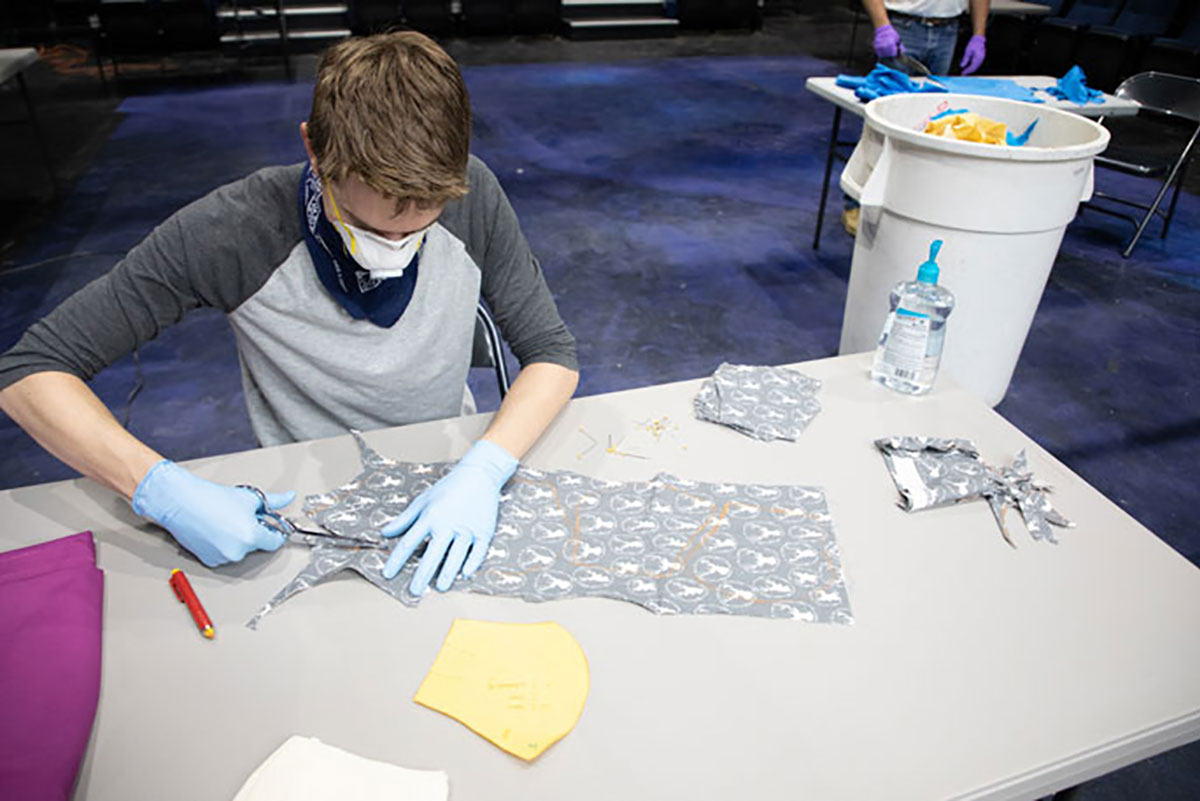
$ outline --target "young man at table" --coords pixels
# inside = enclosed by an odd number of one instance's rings
[[[263,446],[453,416],[474,410],[466,382],[480,292],[523,368],[487,430],[452,470],[383,529],[386,536],[401,536],[384,572],[394,576],[421,543],[428,543],[409,589],[419,595],[435,577],[441,591],[482,564],[495,526],[500,491],[523,455],[572,396],[578,379],[574,341],[562,321],[505,194],[485,164],[468,154],[471,118],[467,91],[455,62],[434,43],[416,32],[400,32],[344,41],[325,52],[318,70],[310,120],[299,128],[309,157],[307,164],[267,168],[217,190],[169,217],[107,274],[81,290],[32,327],[0,360],[0,407],[56,457],[131,500],[134,510],[156,522],[210,567],[239,560],[252,550],[275,550],[285,538],[260,523],[258,500],[247,490],[207,482],[164,458],[123,429],[83,382],[198,306],[224,309],[236,335],[246,402],[255,434]],[[267,497],[275,509],[291,502],[294,492]]]

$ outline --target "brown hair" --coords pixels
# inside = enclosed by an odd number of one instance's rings
[[[416,31],[400,31],[344,40],[325,51],[320,59],[308,125],[308,136],[323,179],[337,181],[353,175],[378,192],[396,199],[398,212],[412,201],[421,207],[435,206],[466,194],[471,118],[469,97],[457,65],[434,41]]]

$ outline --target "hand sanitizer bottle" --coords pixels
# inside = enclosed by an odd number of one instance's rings
[[[944,341],[946,319],[954,307],[955,299],[951,292],[937,285],[939,270],[936,259],[943,242],[936,239],[931,245],[929,259],[918,267],[917,281],[900,282],[890,292],[890,310],[880,336],[871,373],[872,379],[898,392],[917,395],[930,392],[938,370]]]

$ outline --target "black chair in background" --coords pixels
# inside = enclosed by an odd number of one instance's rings
[[[1181,0],[1127,0],[1110,27],[1103,25],[1093,26],[1080,34],[1075,57],[1087,72],[1089,85],[1110,92],[1126,77],[1135,72],[1137,63],[1152,37],[1165,35],[1174,21]]]
[[[990,18],[987,31],[987,56],[982,69],[987,74],[1000,75],[1030,74],[1026,65],[1036,29],[1043,17],[1037,16],[998,14]],[[1045,17],[1056,18],[1063,10],[1068,0],[1039,0],[1040,4],[1048,6],[1050,10]]]
[[[1156,37],[1152,39],[1142,56],[1140,64],[1141,69],[1159,71],[1188,76],[1200,76],[1200,4],[1193,2],[1182,5],[1185,15],[1179,26],[1179,31],[1173,35]]]
[[[1092,25],[1110,25],[1121,10],[1125,0],[1073,0],[1062,17],[1045,18],[1036,26],[1030,50],[1029,73],[1056,76],[1060,76],[1077,63],[1077,49],[1080,35]]]
[[[499,394],[502,401],[510,388],[510,381],[499,331],[484,303],[480,301],[477,306],[476,321],[473,339],[471,368],[485,367],[493,369],[497,382]]]
[[[1112,139],[1106,151],[1095,159],[1096,165],[1136,176],[1162,180],[1151,204],[1096,191],[1092,200],[1083,204],[1086,208],[1124,218],[1135,226],[1135,231],[1122,253],[1125,258],[1129,257],[1153,217],[1158,216],[1163,220],[1161,238],[1166,238],[1173,215],[1186,168],[1200,138],[1200,78],[1145,71],[1129,78],[1116,89],[1115,95],[1136,101],[1140,107],[1137,118],[1117,118],[1109,124]],[[1107,202],[1139,209],[1143,212],[1140,217],[1108,207]],[[1163,211],[1162,204],[1174,185],[1174,193],[1167,209]],[[1181,145],[1176,153],[1164,145],[1173,139]]]

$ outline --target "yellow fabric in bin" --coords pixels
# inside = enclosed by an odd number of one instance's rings
[[[939,119],[928,122],[924,130],[927,134],[968,141],[1002,145],[1006,144],[1006,125],[984,117],[972,112],[948,115]]]
[[[532,760],[571,731],[580,718],[590,685],[588,664],[581,646],[562,626],[552,622],[522,624],[456,619],[413,701],[454,718],[504,750],[524,760]]]

